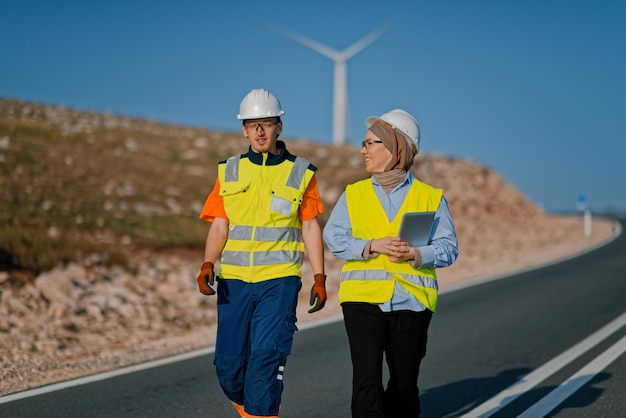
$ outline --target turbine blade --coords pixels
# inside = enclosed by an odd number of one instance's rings
[[[350,46],[340,53],[344,60],[347,61],[348,60],[366,48],[394,27],[399,24],[402,19],[401,17],[397,17],[384,25],[375,30],[360,40],[356,42]]]
[[[289,38],[329,58],[334,61],[342,60],[342,55],[337,51],[319,42],[307,37],[288,30],[279,28],[266,24],[261,24],[269,29],[273,31]]]

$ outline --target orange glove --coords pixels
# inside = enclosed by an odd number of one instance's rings
[[[203,263],[201,267],[201,271],[197,278],[197,281],[200,293],[207,295],[212,295],[216,293],[214,289],[211,287],[214,283],[215,279],[214,268],[214,264],[209,261]]]
[[[310,305],[313,306],[307,313],[313,313],[322,309],[325,305],[327,299],[327,295],[325,287],[326,275],[322,274],[314,274],[314,284],[311,290]]]

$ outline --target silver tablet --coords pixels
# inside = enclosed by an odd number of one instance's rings
[[[436,212],[408,212],[403,215],[401,223],[399,235],[402,239],[410,243],[411,247],[416,247],[428,245],[434,218]]]

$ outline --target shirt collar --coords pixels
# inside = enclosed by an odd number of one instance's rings
[[[268,153],[267,160],[265,164],[269,166],[272,165],[277,165],[281,163],[288,158],[290,154],[286,148],[284,141],[277,140],[276,144],[277,146],[278,154],[274,154]],[[251,162],[255,164],[262,165],[263,163],[263,153],[258,153],[252,150],[251,145],[246,155]]]

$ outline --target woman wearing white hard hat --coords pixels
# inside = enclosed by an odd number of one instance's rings
[[[453,221],[442,191],[418,180],[410,170],[419,151],[420,133],[416,120],[404,110],[396,109],[377,117],[371,117],[366,120],[367,131],[360,151],[371,177],[347,186],[334,208],[324,229],[324,239],[333,254],[344,261],[338,297],[343,311],[345,326],[349,341],[353,366],[353,388],[351,405],[353,417],[420,417],[419,391],[417,383],[421,361],[426,352],[427,331],[437,304],[437,280],[436,269],[451,265],[458,257],[458,245]],[[400,237],[400,225],[404,214],[410,212],[434,212],[434,222],[425,242],[413,245]],[[382,368],[383,354],[389,370],[389,381],[384,388]]]

